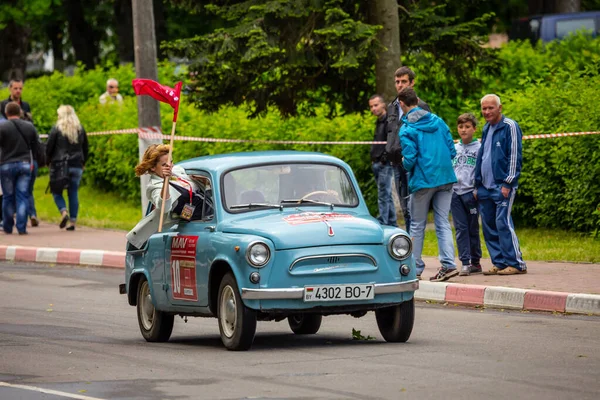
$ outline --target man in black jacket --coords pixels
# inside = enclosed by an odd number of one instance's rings
[[[28,121],[32,122],[32,116],[30,107],[28,103],[22,100],[23,81],[15,79],[9,82],[9,88],[10,94],[8,99],[4,100],[0,103],[0,114],[6,119],[8,118],[5,110],[8,103],[12,102],[16,102],[20,107],[23,114],[22,118]]]
[[[387,154],[385,148],[386,144],[373,144],[370,152],[373,170],[377,184],[378,192],[378,198],[379,220],[383,225],[397,226],[397,220],[395,208],[392,195],[392,181],[394,173],[391,164],[387,158]],[[387,138],[387,129],[386,106],[384,98],[380,95],[375,95],[370,98],[369,103],[371,113],[377,118],[374,136],[374,141],[386,142]]]
[[[32,124],[20,119],[21,109],[18,103],[12,101],[6,105],[5,109],[7,120],[0,123],[0,181],[3,193],[2,203],[3,221],[3,229],[5,233],[12,234],[15,223],[13,215],[17,216],[16,224],[19,235],[27,234],[26,228],[27,222],[27,210],[29,202],[28,188],[30,183],[32,167],[31,160],[31,153],[36,154],[37,150],[38,136],[37,132]]]
[[[408,204],[409,195],[407,174],[402,165],[402,156],[399,133],[402,123],[401,119],[403,114],[400,104],[397,98],[388,105],[387,114],[387,138],[386,151],[388,155],[388,159],[392,162],[393,166],[396,187],[406,226],[406,231],[410,234],[410,229],[411,219]],[[413,88],[415,81],[415,73],[409,68],[404,66],[397,69],[395,73],[395,87],[398,94],[405,88],[409,87]],[[430,108],[423,100],[419,99],[418,106],[427,111],[431,112]]]

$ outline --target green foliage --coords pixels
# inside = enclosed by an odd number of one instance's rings
[[[352,329],[352,340],[374,340],[375,338],[369,335],[365,336],[361,334],[361,330],[357,330],[353,328]]]
[[[252,116],[264,114],[269,107],[278,108],[282,116],[296,115],[299,103],[310,99],[315,90],[326,88],[329,105],[342,104],[345,110],[362,109],[368,95],[372,90],[368,83],[368,77],[372,72],[373,61],[379,49],[376,39],[376,34],[380,27],[365,23],[365,13],[359,2],[334,0],[315,1],[311,0],[272,1],[218,1],[206,6],[206,10],[231,23],[231,27],[216,30],[212,33],[168,43],[166,47],[172,54],[192,60],[190,70],[193,74],[191,100],[204,110],[217,111],[221,105],[246,105],[251,108]]]
[[[594,213],[600,205],[600,141],[598,136],[574,137],[525,141],[523,149],[524,162],[519,200],[516,204],[515,211],[519,216],[520,223],[528,225],[581,230],[591,232],[600,228],[600,219]],[[600,105],[595,99],[600,82],[600,75],[590,77],[574,75],[567,70],[556,74],[552,80],[520,91],[511,92],[504,96],[507,107],[506,114],[518,121],[525,133],[544,133],[597,130],[600,125]]]
[[[428,64],[418,67],[436,74],[419,73],[418,92],[448,124],[453,131],[457,115],[469,111],[479,115],[479,98],[486,92],[496,92],[502,97],[505,114],[518,122],[526,134],[598,130],[600,126],[600,106],[597,101],[597,89],[600,85],[597,57],[600,40],[577,36],[551,46],[533,48],[526,43],[510,45],[499,51],[499,58],[505,60],[499,76],[481,74],[485,83],[480,92],[471,96],[445,99],[421,88],[425,82],[448,79],[434,57],[423,55]],[[518,225],[558,228],[598,234],[600,227],[600,145],[598,135],[569,138],[531,140],[524,142],[524,164],[519,193],[513,216]],[[41,133],[47,133],[55,121],[58,105],[68,103],[74,105],[87,132],[137,127],[137,105],[129,82],[135,76],[131,65],[78,72],[70,78],[60,74],[27,80],[22,98],[31,102],[35,124]],[[179,116],[177,134],[186,136],[272,140],[348,141],[353,140],[370,140],[373,134],[374,118],[366,112],[345,114],[331,119],[329,104],[310,107],[313,117],[303,115],[285,119],[275,108],[259,118],[248,119],[244,108],[227,106],[212,114],[200,111],[184,97]],[[92,158],[86,166],[85,181],[99,190],[110,191],[133,204],[139,200],[139,184],[132,171],[138,159],[137,138],[132,135],[90,136]],[[352,167],[372,212],[376,213],[376,192],[369,159],[369,145],[302,145],[292,146],[246,143],[219,143],[175,142],[174,161],[210,154],[271,149],[292,149],[324,152],[339,157]],[[125,100],[123,104],[105,107],[98,105],[98,96],[104,91],[106,78],[115,76],[120,81]],[[159,70],[161,84],[173,85],[177,78],[174,66],[165,64]],[[168,105],[161,105],[163,131],[170,132],[172,111]],[[8,92],[0,89],[0,97],[5,98]],[[341,115],[341,104],[334,110]]]
[[[60,4],[60,1],[52,0],[11,0],[13,1],[2,2],[0,5],[0,30],[4,28],[7,22],[12,21],[19,25],[29,25],[41,22],[43,18],[50,14],[54,3]]]
[[[461,14],[448,13],[450,6],[446,3],[434,6],[431,1],[415,1],[400,14],[402,57],[403,64],[412,67],[417,73],[419,93],[434,93],[441,101],[436,104],[436,110],[445,109],[449,111],[455,108],[456,99],[470,98],[484,87],[488,75],[497,74],[499,68],[498,51],[483,46],[487,38],[487,28],[486,23],[494,17],[494,13],[479,14],[471,19],[461,20]],[[472,0],[470,6],[478,6],[486,2],[479,0]]]

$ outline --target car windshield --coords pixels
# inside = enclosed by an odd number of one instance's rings
[[[283,164],[255,166],[230,171],[224,175],[223,180],[224,205],[226,209],[238,211],[256,210],[263,208],[269,208],[299,206],[339,206],[354,207],[358,205],[358,196],[348,175],[345,170],[336,165],[326,164],[287,163]]]

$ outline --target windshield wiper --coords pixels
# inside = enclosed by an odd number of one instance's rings
[[[283,206],[281,204],[259,203],[249,203],[245,204],[241,204],[233,205],[229,207],[230,209],[253,208],[277,208],[281,211],[283,210]]]
[[[334,204],[332,203],[325,202],[321,201],[317,201],[303,198],[301,199],[289,199],[281,200],[281,204],[296,204],[307,203],[323,205],[329,206],[332,211],[334,208]]]

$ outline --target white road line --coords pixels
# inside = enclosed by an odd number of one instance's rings
[[[103,400],[103,399],[81,395],[64,392],[47,389],[24,385],[15,384],[11,384],[4,382],[0,382],[0,387],[4,386],[5,387],[27,390],[48,394],[65,397],[73,399],[86,400]]]

